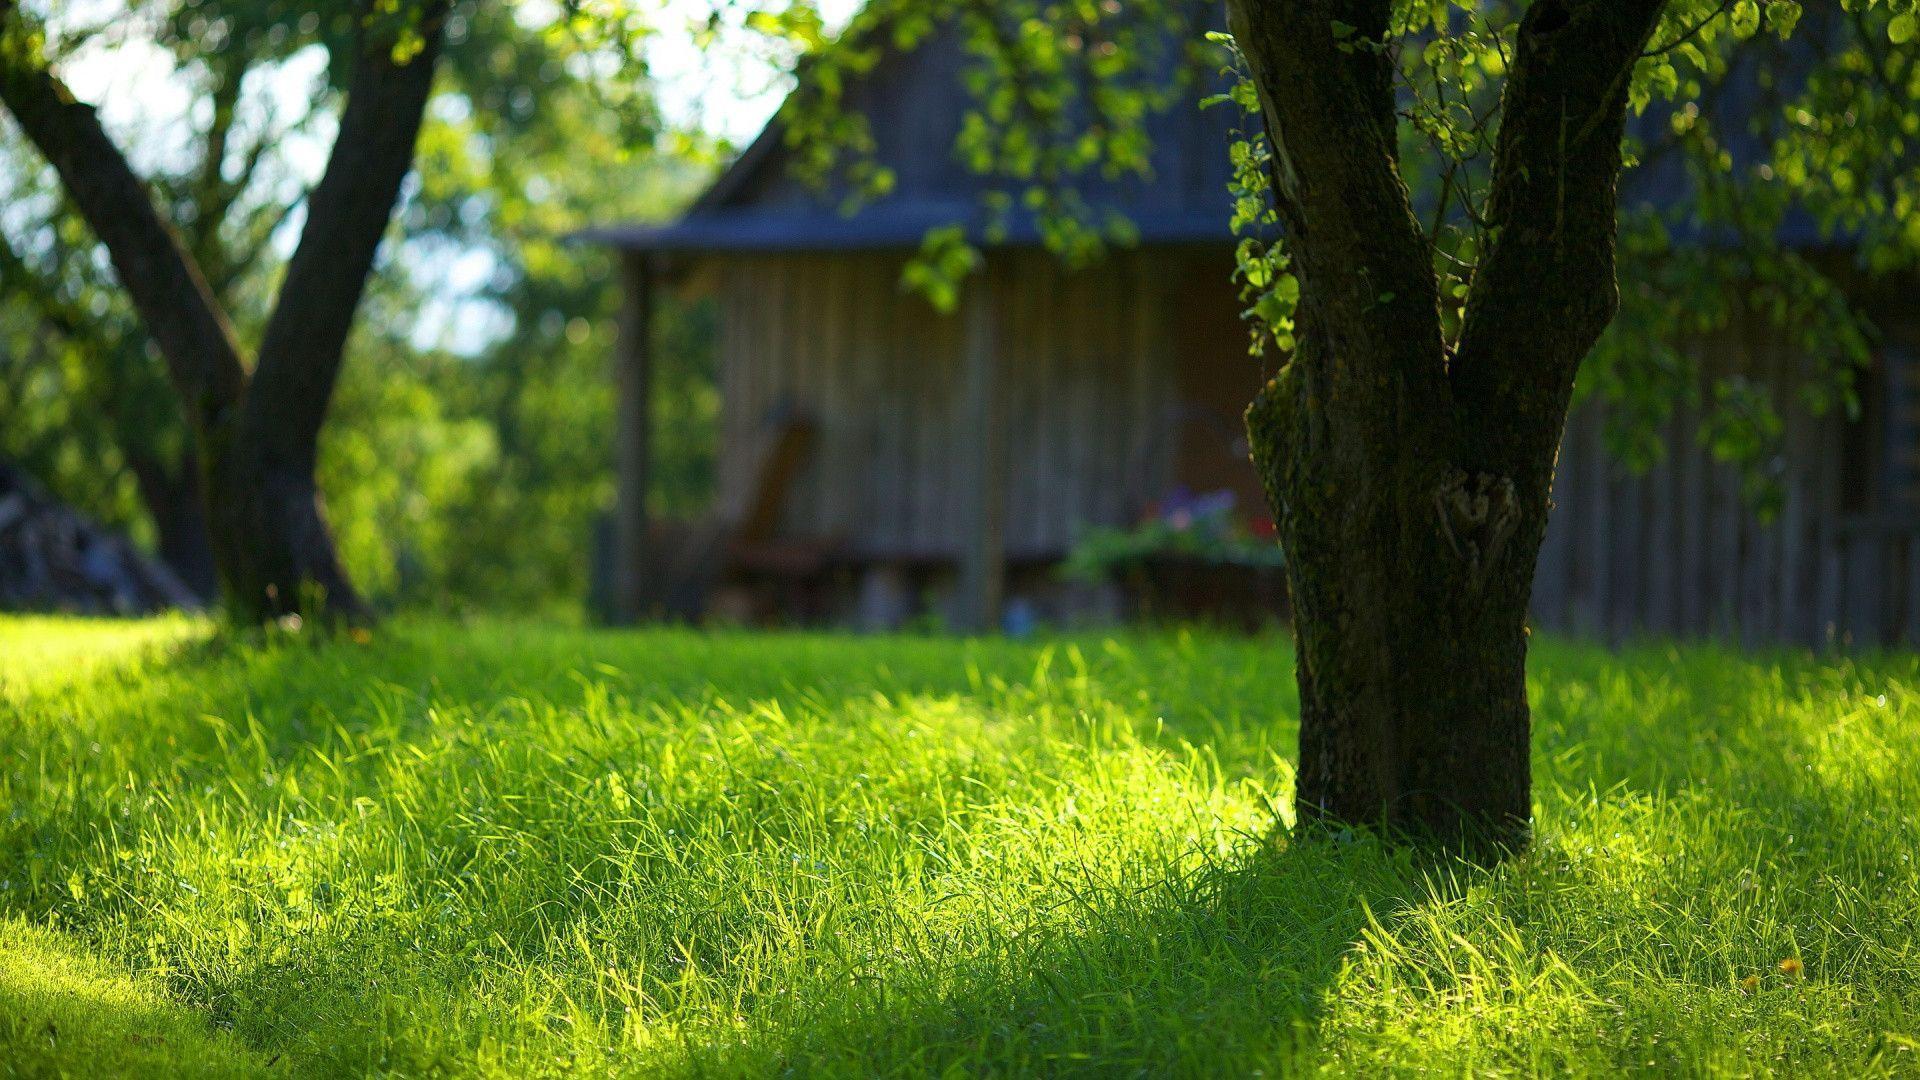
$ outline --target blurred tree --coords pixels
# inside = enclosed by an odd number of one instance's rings
[[[200,458],[214,558],[229,615],[244,622],[302,613],[366,618],[367,609],[340,566],[315,483],[319,436],[349,332],[379,245],[407,174],[445,29],[446,4],[358,4],[304,24],[306,34],[328,33],[346,88],[329,165],[302,203],[306,220],[261,335],[257,361],[248,366],[219,293],[230,268],[244,264],[264,243],[229,258],[215,233],[178,234],[91,107],[77,100],[52,70],[43,25],[9,0],[0,4],[0,100],[57,172],[74,208],[87,220],[166,363]],[[229,35],[257,28],[261,17],[279,26],[288,14],[271,5],[226,12],[176,10],[173,40],[215,76],[205,204],[229,195],[220,115],[237,99],[245,51],[225,47]]]
[[[12,344],[0,358],[14,373],[14,385],[38,384],[37,398],[5,398],[8,452],[51,480],[83,472],[95,504],[112,501],[103,491],[127,481],[148,514],[161,556],[204,598],[214,599],[216,581],[197,458],[176,397],[168,387],[165,367],[75,206],[61,194],[56,179],[32,160],[30,149],[12,140],[0,145],[7,188],[1,195],[17,217],[11,224],[21,243],[0,232],[0,295]],[[207,121],[169,167],[153,172],[154,195],[182,227],[182,240],[209,274],[208,284],[222,307],[247,326],[255,322],[263,275],[278,269],[279,260],[268,257],[269,240],[287,211],[259,194],[275,180],[271,148],[311,120],[308,112],[288,124],[262,122],[253,130],[240,130],[239,92],[248,73],[273,61],[261,34],[234,44],[203,72],[212,103]],[[125,514],[108,507],[108,519]]]
[[[600,33],[556,32],[521,22],[509,9],[474,8],[467,43],[450,52],[441,97],[431,111],[420,153],[421,188],[401,221],[411,244],[459,252],[462,261],[486,267],[479,285],[462,295],[461,309],[497,328],[468,361],[436,368],[431,383],[445,409],[486,423],[498,456],[490,482],[464,489],[434,511],[464,523],[459,542],[419,560],[414,594],[519,607],[577,604],[584,591],[592,524],[611,496],[612,389],[607,370],[620,295],[611,252],[567,243],[567,235],[588,221],[659,219],[674,212],[695,194],[716,161],[717,149],[697,134],[670,130],[662,123],[647,79],[610,77],[611,54]],[[703,506],[709,489],[717,402],[700,309],[668,304],[659,321],[662,368],[655,398],[660,464],[654,494],[663,513]]]
[[[449,9],[439,77],[423,119],[416,180],[405,189],[394,234],[401,253],[376,266],[352,348],[366,358],[346,367],[316,466],[343,563],[369,594],[414,602],[546,605],[583,594],[588,534],[611,485],[604,448],[612,411],[604,370],[617,295],[605,251],[565,247],[564,236],[585,219],[661,217],[693,194],[718,152],[699,135],[675,131],[665,143],[638,48],[644,25],[624,7],[600,6],[591,13],[467,2]],[[97,41],[111,51],[150,41],[169,51],[175,81],[199,93],[183,124],[161,110],[114,132],[143,167],[163,215],[204,268],[241,340],[263,334],[310,180],[301,162],[337,107],[352,59],[351,23],[329,22],[327,5],[255,0],[137,2],[99,7],[99,25],[69,19],[43,38],[44,58],[56,69]],[[72,201],[29,145],[2,142],[10,215],[0,223],[0,332],[9,333],[0,398],[4,448],[104,518],[151,528],[163,549],[190,563],[206,527],[193,513],[194,447],[157,350]],[[710,471],[716,397],[704,357],[700,310],[664,313],[660,494],[672,510],[701,502]],[[300,101],[303,61],[319,50],[334,56],[311,95]],[[445,469],[428,447],[460,446]],[[436,322],[453,330],[444,342],[422,328]]]

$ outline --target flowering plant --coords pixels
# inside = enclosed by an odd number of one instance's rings
[[[1250,516],[1237,513],[1235,493],[1225,490],[1196,494],[1178,487],[1165,498],[1149,506],[1138,523],[1130,527],[1101,527],[1089,531],[1067,556],[1061,572],[1068,577],[1091,581],[1104,580],[1115,572],[1157,558],[1175,557],[1222,565],[1277,568],[1285,564],[1272,520],[1264,515]]]

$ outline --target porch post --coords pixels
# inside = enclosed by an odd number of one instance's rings
[[[651,421],[653,268],[647,254],[627,251],[620,260],[623,297],[615,355],[617,406],[615,461],[617,484],[613,526],[612,596],[609,611],[616,622],[631,623],[648,614],[649,583],[645,579],[648,526],[645,502],[651,471]]]

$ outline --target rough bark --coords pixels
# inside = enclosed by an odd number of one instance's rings
[[[70,198],[104,245],[145,326],[164,356],[198,446],[214,559],[226,608],[238,621],[259,622],[294,613],[364,620],[369,612],[340,565],[315,480],[318,441],[349,333],[380,241],[409,170],[439,50],[446,5],[443,0],[427,3],[416,26],[424,48],[396,60],[393,16],[368,13],[357,41],[358,55],[332,157],[308,202],[308,218],[263,338],[257,364],[249,373],[230,325],[205,278],[94,113],[31,55],[14,25],[13,3],[0,0],[0,31],[10,39],[0,61],[0,98],[57,171]]]
[[[1526,607],[1549,508],[1551,472],[1575,369],[1613,312],[1614,202],[1627,76],[1661,8],[1660,0],[1538,0],[1526,12],[1508,85],[1489,207],[1495,238],[1475,281],[1462,340],[1450,358],[1443,342],[1428,242],[1412,212],[1397,162],[1392,64],[1386,52],[1389,0],[1232,0],[1233,28],[1251,66],[1275,155],[1273,182],[1301,286],[1294,357],[1249,408],[1249,434],[1289,558],[1301,708],[1297,807],[1301,820],[1373,824],[1509,849],[1526,841],[1530,814],[1529,717],[1525,693]]]

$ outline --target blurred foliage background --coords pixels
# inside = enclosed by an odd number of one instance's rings
[[[777,94],[802,55],[813,73],[788,114],[813,170],[847,170],[883,189],[885,176],[859,172],[865,129],[836,107],[846,79],[874,63],[858,32],[830,45],[854,0],[532,0],[456,4],[413,180],[359,322],[323,442],[322,489],[353,579],[385,606],[580,611],[598,517],[611,500],[612,350],[620,288],[611,253],[565,239],[585,225],[670,218],[697,193],[732,149],[697,109],[663,107],[664,99]],[[1627,466],[1645,469],[1668,451],[1666,429],[1682,404],[1699,409],[1698,444],[1749,470],[1752,502],[1765,513],[1781,461],[1779,408],[1858,412],[1854,377],[1868,367],[1879,337],[1862,288],[1920,265],[1920,55],[1912,0],[1804,6],[1794,0],[1676,0],[1635,75],[1621,239],[1623,311],[1582,372],[1581,390],[1608,400],[1608,439]],[[21,9],[46,29],[49,62],[73,77],[145,65],[140,79],[93,79],[108,130],[127,147],[246,339],[261,324],[338,112],[350,18],[331,0],[26,0]],[[85,225],[68,210],[44,162],[0,119],[0,455],[18,461],[73,505],[161,549],[192,547],[177,510],[193,501],[194,462],[160,364]],[[1059,176],[1141,168],[1137,118],[1144,109],[1189,107],[1186,94],[1147,87],[1154,25],[1183,26],[1202,5],[1184,0],[1092,5],[1049,0],[866,0],[859,19],[910,45],[938,18],[969,20],[975,105],[955,158],[1040,209],[1054,250],[1070,260],[1108,240],[1048,201]],[[1398,54],[1408,174],[1430,222],[1444,304],[1456,307],[1473,277],[1500,85],[1519,3],[1398,0],[1395,24],[1413,44]],[[658,313],[653,509],[678,516],[702,508],[710,495],[718,411],[708,309],[668,298]],[[1256,332],[1286,349],[1294,294],[1282,243],[1265,237],[1264,146],[1251,121],[1220,213],[1251,229],[1239,266]],[[1753,314],[1794,341],[1808,368],[1799,384],[1770,395],[1736,377],[1705,380],[1688,344]],[[963,243],[936,230],[912,286],[936,299],[977,263]],[[733,55],[731,73],[655,69],[649,43],[668,36],[693,56]],[[1079,138],[1092,115],[1109,139]],[[179,102],[127,100],[169,89]]]
[[[385,606],[577,611],[585,594],[593,521],[611,499],[612,386],[607,369],[617,328],[618,277],[611,253],[566,238],[589,222],[653,220],[674,213],[699,190],[728,148],[696,132],[663,124],[642,49],[609,39],[610,19],[585,32],[553,18],[517,18],[513,4],[458,7],[409,194],[363,309],[322,444],[321,485],[350,573]],[[112,99],[131,83],[114,81],[100,102],[105,121],[132,151],[245,336],[258,327],[299,222],[298,192],[317,172],[337,109],[340,81],[332,55],[344,32],[315,13],[327,5],[250,1],[147,3],[136,0],[49,12],[50,51],[79,73],[124,61],[154,64],[194,92],[181,117]],[[164,370],[87,228],[67,207],[47,166],[8,122],[0,127],[0,449],[79,509],[164,550],[170,507],[193,498],[194,462]],[[705,307],[667,300],[658,316],[656,501],[666,513],[703,506],[710,488],[717,407]]]

